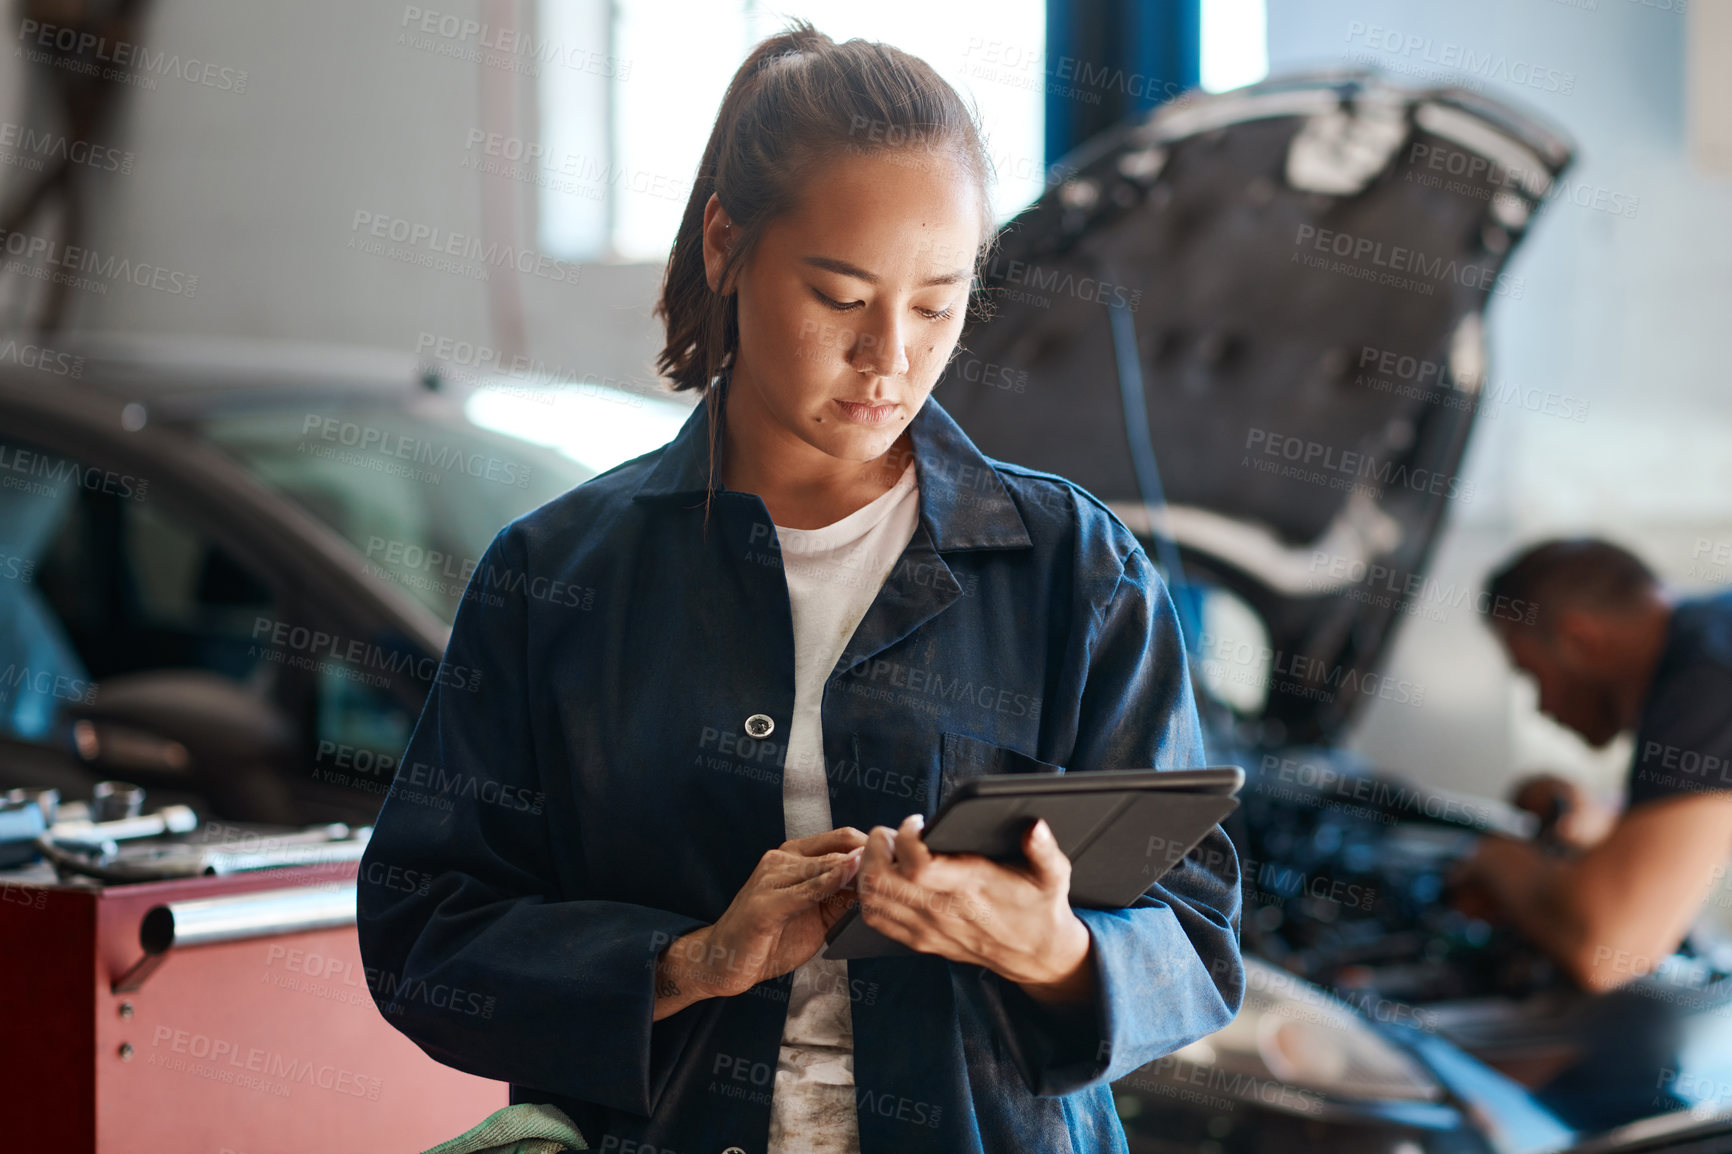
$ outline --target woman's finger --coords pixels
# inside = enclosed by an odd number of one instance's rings
[[[895,833],[887,827],[875,826],[871,832],[865,845],[861,861],[861,873],[876,872],[892,868],[896,850]]]
[[[910,884],[892,874],[883,878],[869,890],[861,889],[861,915],[868,925],[896,941],[911,946],[925,927],[917,909],[908,903]]]
[[[774,888],[781,889],[797,888],[816,877],[826,876],[838,870],[843,870],[847,876],[852,876],[852,869],[857,867],[862,850],[835,852],[809,857],[781,852],[778,859],[766,873],[765,881]]]
[[[918,879],[919,884],[934,890],[953,891],[976,887],[990,879],[990,871],[1009,868],[1000,865],[981,855],[969,853],[965,854],[933,853],[928,850],[928,860],[922,865]]]
[[[807,856],[817,856],[832,852],[844,852],[865,844],[867,836],[865,832],[853,827],[841,827],[825,832],[787,841],[781,847],[784,851]]]
[[[1044,890],[1061,887],[1069,888],[1070,862],[1059,847],[1048,823],[1040,818],[1024,835],[1023,846],[1032,880]]]
[[[849,863],[845,861],[834,862],[804,881],[784,892],[799,898],[802,902],[821,901],[841,889],[849,880]]]
[[[924,816],[918,812],[907,815],[898,828],[895,846],[896,864],[899,872],[910,878],[919,877],[924,869],[933,862],[934,856],[923,841]]]

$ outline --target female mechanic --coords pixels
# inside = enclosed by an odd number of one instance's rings
[[[499,531],[474,574],[443,660],[467,676],[437,678],[398,771],[442,786],[388,798],[365,856],[359,893],[359,937],[375,1000],[392,1023],[443,1064],[511,1084],[511,1101],[558,1105],[597,1151],[692,1154],[1126,1151],[1108,1082],[1229,1023],[1242,999],[1237,858],[1220,828],[1126,910],[1071,909],[1068,861],[1039,823],[1025,838],[1026,867],[927,851],[920,830],[960,781],[984,773],[1190,767],[1206,764],[1177,622],[1166,588],[1132,535],[1096,498],[1060,477],[986,458],[929,394],[955,350],[992,234],[988,159],[969,109],[927,63],[881,43],[834,42],[803,22],[755,47],[727,89],[675,241],[656,313],[666,323],[660,370],[701,400],[673,442],[592,479]],[[858,898],[865,922],[916,953],[850,961],[819,958],[826,929]]]

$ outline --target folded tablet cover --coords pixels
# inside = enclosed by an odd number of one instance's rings
[[[1001,861],[1022,861],[1021,836],[1033,819],[1044,816],[1072,864],[1070,902],[1074,907],[1110,909],[1127,907],[1194,848],[1239,802],[1227,792],[1194,792],[1179,777],[1181,771],[1143,772],[1108,771],[1088,774],[993,775],[969,780],[952,803],[946,805],[922,838],[933,852],[976,853]],[[916,953],[867,925],[855,905],[829,930],[823,958],[863,958]],[[1214,780],[1201,788],[1220,791],[1223,783]],[[1066,778],[1076,789],[1063,789]]]

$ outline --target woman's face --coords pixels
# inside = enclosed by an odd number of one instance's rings
[[[959,165],[938,153],[908,148],[871,155],[849,155],[813,166],[798,210],[769,224],[737,280],[740,337],[730,391],[729,418],[768,423],[771,440],[789,440],[843,461],[870,461],[884,454],[917,414],[953,352],[965,318],[974,258],[982,239],[982,210],[974,183]],[[729,221],[713,196],[705,227],[706,262],[715,288]]]

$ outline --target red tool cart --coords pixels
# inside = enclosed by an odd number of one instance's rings
[[[466,1130],[507,1103],[507,1087],[439,1065],[393,1028],[374,1005],[354,929],[355,861],[119,886],[0,880],[0,985],[7,1007],[0,1070],[11,1106],[5,1126],[5,1148],[86,1154],[414,1154]],[[404,991],[460,1014],[487,1015],[486,999],[468,991]]]

